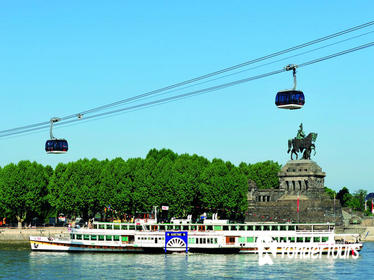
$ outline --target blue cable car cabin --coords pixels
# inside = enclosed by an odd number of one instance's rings
[[[291,110],[298,109],[302,108],[305,103],[305,98],[303,92],[298,90],[285,90],[283,91],[279,91],[276,96],[275,103],[278,108],[285,109],[289,109]]]
[[[67,152],[68,150],[68,144],[67,140],[63,139],[52,139],[46,141],[45,148],[46,152],[50,154],[62,154]]]

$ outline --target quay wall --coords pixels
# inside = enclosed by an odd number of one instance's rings
[[[16,228],[0,228],[0,241],[28,241],[30,236],[50,236],[63,235],[68,234],[68,229],[65,227],[51,227],[43,228],[45,227],[41,228],[34,228],[28,229],[24,228],[20,229]]]

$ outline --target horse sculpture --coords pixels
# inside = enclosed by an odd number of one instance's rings
[[[291,152],[291,160],[293,160],[293,154],[297,155],[296,156],[296,159],[298,159],[298,153],[303,153],[302,159],[310,159],[311,153],[313,149],[314,151],[314,156],[315,154],[315,147],[314,143],[316,140],[318,134],[313,132],[308,134],[305,138],[299,139],[295,138],[288,140],[288,149],[287,153]]]

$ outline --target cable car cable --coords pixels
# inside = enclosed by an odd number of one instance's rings
[[[243,79],[211,87],[190,92],[157,100],[152,101],[127,107],[114,110],[89,116],[85,118],[87,120],[96,118],[117,113],[141,108],[154,105],[165,103],[176,100],[213,91],[251,81],[263,78],[281,73],[286,71],[286,68],[282,68],[282,69]],[[304,67],[313,64],[340,56],[360,50],[366,48],[374,46],[374,41],[366,44],[362,45],[349,49],[326,56],[302,63],[298,64],[298,68]],[[45,127],[49,127],[49,125],[44,127],[32,128],[21,131],[11,132],[7,134],[0,135],[0,138],[13,135],[44,129]],[[59,126],[65,124],[73,123],[79,121],[79,119],[75,119],[67,121],[55,123],[55,126]]]
[[[162,95],[167,94],[181,90],[187,89],[195,86],[204,84],[224,78],[228,77],[256,69],[266,66],[270,65],[296,57],[304,55],[322,49],[335,45],[348,41],[364,36],[369,34],[374,33],[374,31],[371,31],[355,36],[342,40],[329,44],[303,52],[293,55],[280,59],[262,64],[246,69],[242,70],[222,76],[214,78],[194,84],[183,87],[179,89],[173,89],[162,93],[156,94],[153,96],[158,96]],[[145,97],[147,98],[142,98],[140,99],[145,99],[150,97]],[[129,103],[133,102],[135,101],[131,101]]]
[[[132,97],[128,98],[104,105],[100,106],[84,111],[79,113],[83,115],[108,108],[140,98],[158,93],[178,87],[188,84],[233,70],[252,64],[268,59],[299,49],[315,44],[349,33],[360,29],[368,27],[374,24],[374,20],[345,30],[310,41],[296,46],[292,47],[255,59],[229,67],[194,78],[181,82],[148,92]],[[75,114],[60,118],[63,120],[73,118],[77,115]]]
[[[116,106],[139,99],[179,87],[188,84],[201,80],[233,70],[252,64],[284,54],[295,50],[307,47],[311,45],[315,44],[352,32],[374,25],[374,20],[366,23],[356,26],[349,28],[345,30],[328,35],[305,43],[298,45],[255,59],[226,68],[213,72],[191,79],[148,92],[135,96],[97,107],[83,111],[77,114],[72,114],[67,116],[61,117],[62,121],[81,116],[97,111]],[[25,126],[18,127],[1,131],[0,130],[0,134],[8,133],[14,131],[34,128],[45,125],[49,124],[49,120],[45,122],[42,122]]]

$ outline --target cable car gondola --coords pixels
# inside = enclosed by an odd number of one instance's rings
[[[292,70],[293,72],[294,81],[294,85],[293,89],[287,90],[279,91],[276,96],[275,101],[276,106],[281,109],[289,109],[291,110],[298,109],[302,108],[305,102],[305,98],[303,92],[299,90],[296,90],[296,71],[297,65],[288,65],[284,68],[288,71]]]
[[[53,127],[53,123],[57,122],[61,119],[57,118],[52,118],[50,121],[50,137],[51,139],[46,141],[45,148],[46,152],[49,154],[63,154],[67,152],[68,150],[68,144],[67,140],[63,139],[58,139],[54,137],[52,131]]]

